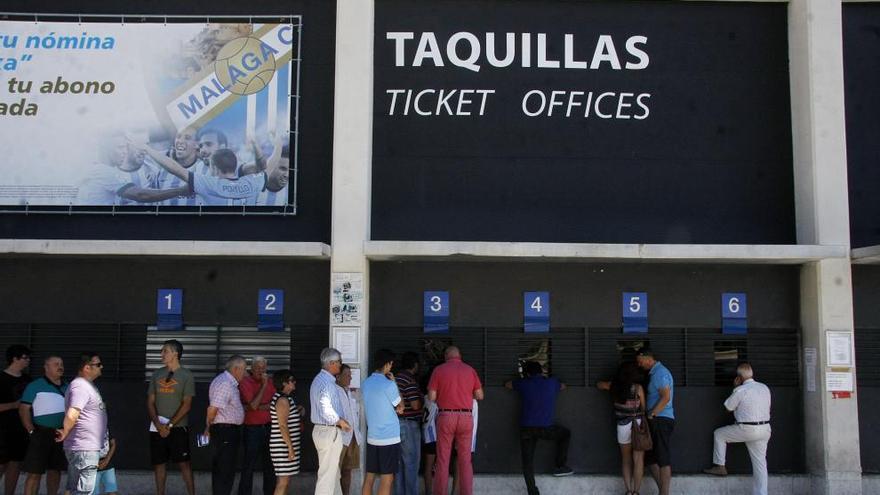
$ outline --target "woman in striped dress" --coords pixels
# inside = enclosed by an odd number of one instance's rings
[[[291,476],[299,473],[300,465],[300,441],[302,424],[300,407],[296,405],[290,395],[295,389],[296,381],[289,370],[280,370],[273,374],[273,382],[277,391],[270,403],[271,431],[269,449],[276,476],[275,495],[285,495]]]

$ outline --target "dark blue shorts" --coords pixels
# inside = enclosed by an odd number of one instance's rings
[[[393,474],[397,472],[401,457],[401,450],[400,443],[390,445],[380,446],[372,445],[368,443],[366,447],[366,472],[376,474]]]

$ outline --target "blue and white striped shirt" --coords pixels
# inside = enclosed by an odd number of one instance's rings
[[[340,413],[344,410],[340,401],[335,378],[331,373],[324,369],[322,369],[312,382],[310,390],[310,418],[312,423],[318,425],[334,425],[340,420]]]

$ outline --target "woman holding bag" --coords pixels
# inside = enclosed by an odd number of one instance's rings
[[[633,430],[644,423],[645,403],[645,393],[641,384],[642,378],[642,373],[636,363],[626,362],[619,367],[616,378],[611,382],[598,382],[597,387],[603,390],[609,390],[612,396],[616,421],[617,438],[621,454],[622,464],[622,472],[626,491],[624,495],[638,495],[641,485],[644,472],[644,451],[633,449]]]

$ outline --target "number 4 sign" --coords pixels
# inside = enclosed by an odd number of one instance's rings
[[[544,333],[549,332],[550,310],[549,292],[524,292],[524,331],[528,333],[536,332],[537,333]]]

